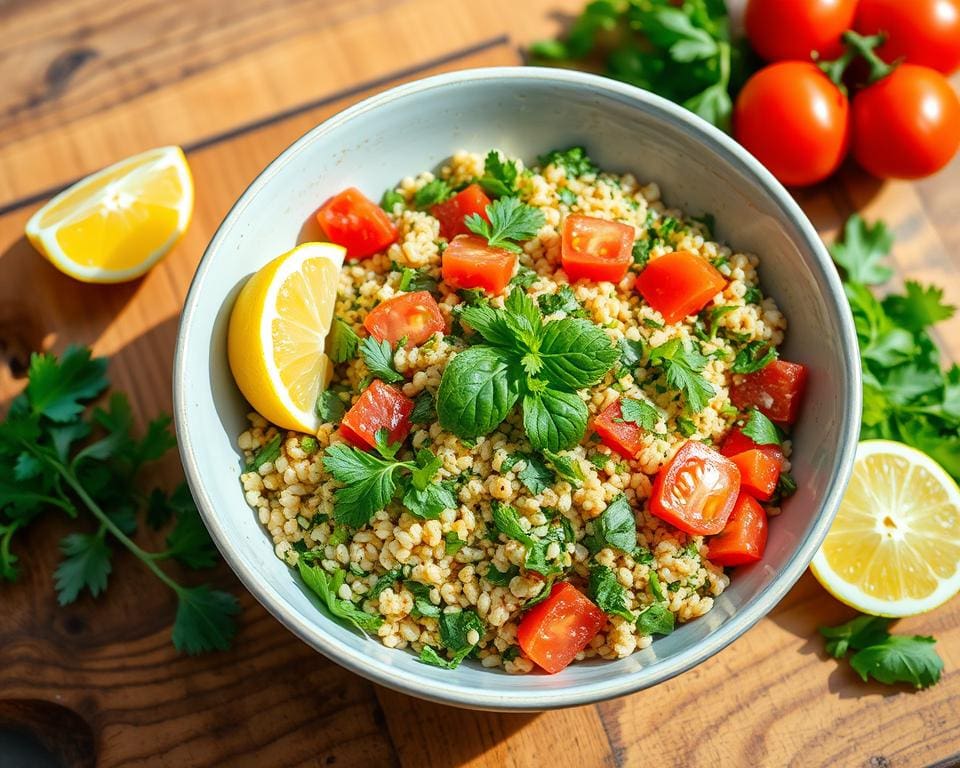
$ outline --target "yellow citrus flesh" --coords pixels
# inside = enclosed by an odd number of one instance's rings
[[[853,474],[835,520],[823,544],[811,564],[811,570],[823,586],[839,600],[865,613],[895,617],[913,615],[937,608],[960,591],[960,490],[947,473],[928,456],[904,444],[882,440],[869,440],[859,444]]]
[[[61,271],[81,281],[110,283],[131,280],[143,274],[156,263],[176,244],[187,228],[192,214],[194,196],[193,181],[185,156],[179,147],[163,147],[148,151],[122,161],[80,181],[54,198],[32,216],[26,227],[27,236],[37,249]]]
[[[231,313],[228,334],[228,354],[231,371],[241,391],[253,408],[269,421],[288,429],[314,433],[320,424],[314,408],[319,394],[328,384],[332,371],[332,365],[324,350],[332,319],[344,249],[331,243],[306,243],[275,259],[256,272],[241,289]]]

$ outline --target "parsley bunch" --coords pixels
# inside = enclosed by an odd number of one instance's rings
[[[112,568],[113,547],[119,543],[177,595],[178,605],[172,636],[174,647],[191,654],[230,647],[239,606],[234,595],[204,586],[184,587],[163,570],[158,563],[172,558],[191,568],[210,568],[218,561],[216,552],[185,485],[169,496],[156,489],[148,497],[138,489],[137,479],[143,465],[161,458],[175,443],[168,415],[152,420],[140,439],[133,434],[133,415],[126,397],[115,392],[104,407],[87,408],[108,386],[105,358],[92,358],[89,349],[70,346],[59,359],[50,354],[32,355],[25,392],[13,401],[6,419],[0,423],[0,577],[13,582],[18,576],[17,559],[11,547],[14,535],[48,511],[56,510],[94,524],[92,529],[67,535],[59,545],[64,557],[54,575],[60,605],[72,604],[84,589],[95,597],[106,589]],[[152,527],[161,528],[174,518],[164,551],[146,551],[133,540],[141,509]]]
[[[748,52],[747,46],[732,43],[725,0],[686,0],[678,4],[668,0],[597,0],[588,3],[562,40],[535,42],[530,51],[536,62],[555,62],[562,66],[594,69],[599,63],[604,74],[654,92],[684,106],[719,127],[728,129],[732,107],[732,98],[746,78],[743,62]]]
[[[869,226],[857,214],[846,222],[843,241],[830,247],[832,256],[845,275],[844,288],[853,313],[860,348],[864,390],[861,438],[881,438],[901,441],[928,454],[960,482],[960,368],[956,363],[944,372],[941,367],[939,351],[929,331],[934,324],[953,316],[955,308],[944,303],[942,289],[907,280],[903,293],[892,293],[878,300],[868,286],[885,282],[893,273],[881,262],[892,245],[892,237],[882,221]]]
[[[619,357],[619,352],[602,329],[583,319],[567,317],[544,323],[541,309],[520,289],[514,288],[507,298],[503,310],[496,310],[487,303],[478,303],[463,310],[459,317],[485,341],[457,354],[444,370],[437,396],[436,409],[441,426],[462,438],[470,439],[489,434],[503,421],[518,402],[522,403],[524,428],[532,446],[539,450],[560,451],[576,446],[584,436],[588,417],[587,407],[576,391],[599,382]]]

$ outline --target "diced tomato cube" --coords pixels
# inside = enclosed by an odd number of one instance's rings
[[[430,213],[439,220],[441,237],[451,240],[458,235],[471,233],[464,222],[466,217],[475,214],[489,222],[486,208],[491,202],[480,186],[476,184],[472,184],[444,202],[436,204],[430,208]]]
[[[704,258],[686,250],[668,253],[650,261],[637,278],[636,287],[648,304],[662,315],[666,323],[672,324],[700,311],[715,295],[723,290],[727,282],[723,275]]]
[[[362,259],[382,251],[397,239],[398,231],[383,209],[363,195],[358,189],[351,187],[330,198],[321,206],[316,215],[319,223],[329,240],[344,247],[348,259]]]
[[[759,448],[748,450],[734,455],[729,458],[740,469],[741,487],[741,492],[749,494],[759,500],[766,501],[771,498],[776,488],[780,476],[782,460],[776,458]]]
[[[644,430],[635,423],[623,421],[620,399],[618,399],[596,416],[593,423],[593,428],[606,446],[627,458],[635,459],[643,446],[643,440]]]
[[[715,564],[723,566],[737,566],[757,562],[762,558],[766,545],[768,529],[766,512],[759,503],[744,492],[738,498],[731,515],[723,531],[709,540],[707,558]]]
[[[562,266],[571,283],[584,278],[595,282],[606,281],[616,283],[623,279],[632,261],[632,249],[635,238],[635,228],[626,224],[578,214],[568,215],[564,223],[561,245]]]
[[[590,642],[606,623],[605,614],[591,601],[567,581],[553,585],[550,596],[529,610],[523,617],[517,628],[517,640],[525,655],[550,674],[562,671]]]
[[[442,272],[443,280],[452,287],[458,289],[479,288],[491,295],[497,295],[504,291],[512,278],[516,267],[517,259],[515,254],[507,250],[490,246],[484,238],[474,235],[459,235],[452,240],[442,255]]]
[[[756,372],[744,375],[734,375],[730,393],[731,401],[739,408],[743,410],[754,407],[773,421],[790,424],[796,421],[805,389],[807,377],[807,369],[804,365],[780,360],[775,360]]]
[[[388,440],[390,444],[402,442],[408,435],[411,428],[410,415],[414,407],[414,401],[404,395],[395,388],[375,379],[344,416],[341,422],[340,431],[342,438],[365,451],[376,447],[376,432],[383,427],[388,430]]]
[[[720,447],[720,453],[728,458],[745,451],[759,450],[776,460],[778,467],[783,465],[784,455],[780,447],[772,444],[760,445],[744,434],[739,427],[734,427],[724,439]]]
[[[418,346],[435,334],[445,330],[445,322],[436,301],[428,291],[419,291],[394,297],[380,303],[364,318],[364,325],[370,335],[378,341],[386,340],[392,345],[396,345],[401,339],[406,338],[406,347]]]

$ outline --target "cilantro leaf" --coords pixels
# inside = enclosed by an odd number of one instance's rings
[[[860,650],[869,646],[881,643],[889,637],[888,627],[892,623],[892,619],[880,617],[861,615],[843,624],[833,627],[819,627],[819,633],[827,639],[826,646],[827,653],[836,658],[843,658],[849,649]]]
[[[564,150],[555,149],[538,158],[539,165],[543,168],[552,165],[563,168],[568,178],[598,173],[599,169],[593,163],[582,146],[574,146]]]
[[[599,381],[620,357],[620,351],[612,344],[608,335],[599,327],[585,320],[570,317],[549,322],[544,327],[539,354],[542,365],[541,376],[551,385],[568,389],[581,389],[592,385]]]
[[[99,395],[109,384],[105,376],[107,364],[106,358],[93,358],[89,349],[77,346],[69,346],[58,360],[54,355],[34,353],[31,358],[28,374],[29,379],[25,392],[32,412],[59,423],[70,422],[83,412],[83,403]]]
[[[675,622],[675,617],[664,602],[656,602],[641,611],[636,621],[638,632],[642,635],[651,635],[655,634],[668,635],[674,630]]]
[[[608,614],[620,616],[631,622],[635,620],[635,616],[628,607],[625,589],[619,582],[611,569],[603,565],[596,564],[591,566],[589,578],[589,592],[591,597],[600,609]]]
[[[111,559],[112,553],[105,541],[103,528],[99,533],[91,534],[72,533],[63,538],[60,543],[60,549],[65,557],[58,566],[55,573],[55,587],[58,593],[58,602],[62,607],[75,601],[81,590],[87,589],[94,598],[106,589],[108,577],[111,572]]]
[[[362,631],[376,631],[384,621],[381,616],[367,613],[356,607],[353,603],[338,596],[340,588],[345,582],[346,572],[339,568],[332,574],[328,574],[322,567],[308,565],[302,557],[298,561],[298,568],[301,578],[308,588],[318,596],[332,616],[347,621]]]
[[[541,210],[525,204],[515,197],[506,197],[494,201],[485,207],[489,223],[478,214],[472,214],[463,220],[470,231],[487,239],[490,246],[519,253],[523,251],[517,243],[533,238],[546,221]]]
[[[355,357],[359,346],[360,340],[353,328],[339,318],[334,318],[332,323],[327,346],[327,351],[332,361],[337,364],[345,362]]]
[[[485,157],[484,174],[478,181],[485,191],[496,197],[515,195],[518,185],[519,171],[516,162],[502,157],[499,151],[491,149]]]
[[[880,263],[891,249],[893,237],[883,221],[877,221],[871,227],[858,214],[854,214],[845,223],[843,242],[835,242],[829,249],[834,261],[844,269],[847,280],[868,285],[884,283],[892,277],[893,271]]]
[[[188,588],[181,587],[177,589],[178,604],[172,636],[174,646],[179,650],[191,655],[212,650],[227,650],[237,629],[234,617],[241,609],[235,596],[223,591],[211,589],[204,585]]]
[[[620,402],[621,410],[621,417],[624,422],[632,423],[649,432],[655,431],[657,422],[662,418],[662,414],[657,407],[645,399],[621,398]]]
[[[454,193],[447,182],[441,179],[433,179],[415,192],[413,200],[414,205],[417,209],[422,210],[426,209],[447,199]]]
[[[740,431],[758,445],[781,445],[781,435],[779,430],[767,416],[754,408],[750,410],[746,422]]]
[[[759,371],[778,358],[777,349],[771,344],[764,341],[751,341],[739,350],[731,367],[732,372],[738,374],[749,374]]]
[[[371,377],[389,384],[403,381],[404,377],[395,370],[393,359],[393,350],[389,341],[385,339],[379,343],[372,337],[366,337],[360,344],[360,351]]]
[[[531,444],[535,449],[555,451],[566,450],[578,444],[585,434],[588,418],[588,411],[582,399],[577,394],[545,388],[541,391],[526,394],[523,399],[523,425]]]
[[[394,497],[397,489],[397,472],[409,464],[382,459],[342,443],[328,447],[322,460],[325,468],[343,487],[337,489],[335,495],[334,516],[337,522],[354,527],[360,527],[368,523],[374,513],[386,507]]]
[[[650,361],[661,366],[664,370],[668,385],[682,392],[690,411],[702,412],[716,392],[712,385],[699,374],[705,369],[708,359],[695,349],[691,342],[678,339],[673,339],[651,350]]]
[[[892,684],[900,682],[912,684],[918,689],[928,687],[939,681],[943,668],[943,662],[934,649],[935,639],[927,636],[910,636],[894,635],[877,644],[869,646],[859,651],[851,657],[850,663],[864,681],[871,677],[884,684]]]

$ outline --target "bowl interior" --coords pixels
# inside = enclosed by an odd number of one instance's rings
[[[646,93],[603,79],[576,73],[526,68],[453,73],[395,89],[338,115],[300,140],[268,167],[230,213],[206,253],[188,297],[181,328],[175,378],[176,420],[185,467],[204,517],[227,560],[258,599],[300,637],[336,661],[383,684],[417,695],[476,708],[540,709],[595,700],[647,687],[700,662],[730,642],[770,609],[803,572],[825,532],[848,475],[858,428],[859,386],[855,339],[840,287],[815,232],[783,189],[729,139],[679,108]],[[460,148],[484,152],[492,146],[530,162],[549,149],[583,144],[601,169],[633,172],[639,180],[659,183],[665,202],[690,214],[713,213],[719,240],[761,256],[760,275],[765,292],[773,295],[790,322],[783,357],[805,363],[811,370],[803,417],[794,434],[793,472],[799,489],[772,524],[764,562],[740,570],[710,612],[624,660],[575,664],[558,675],[512,676],[468,663],[453,672],[420,664],[411,653],[392,650],[326,618],[287,566],[274,556],[271,541],[244,500],[238,481],[240,458],[234,439],[245,428],[247,407],[231,379],[226,360],[226,325],[234,296],[248,274],[297,243],[301,229],[324,199],[345,187],[356,186],[375,199],[398,179],[436,166]]]

